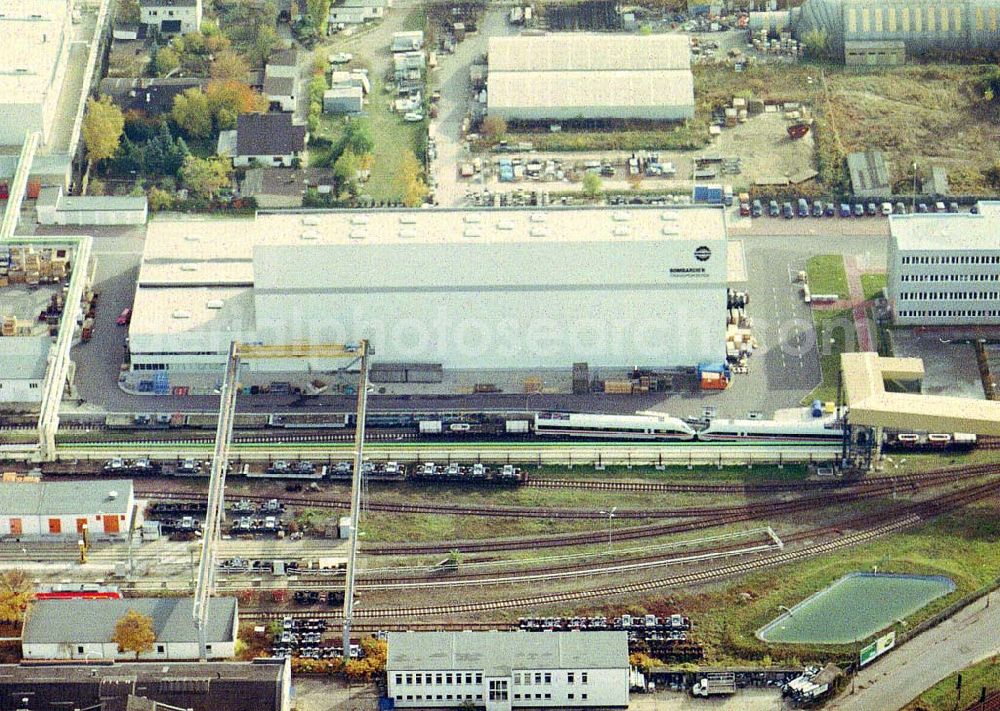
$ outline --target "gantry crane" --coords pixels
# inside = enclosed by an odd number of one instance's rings
[[[236,410],[236,400],[239,389],[239,368],[242,360],[255,359],[349,358],[353,360],[344,367],[349,369],[356,361],[360,366],[352,484],[351,521],[344,609],[344,657],[348,658],[350,647],[349,638],[353,609],[355,562],[357,551],[357,525],[359,516],[364,436],[367,401],[369,343],[364,340],[357,344],[312,344],[258,345],[231,343],[224,377],[220,390],[220,406],[210,475],[205,525],[203,532],[201,553],[194,595],[193,616],[198,630],[200,660],[207,660],[207,623],[210,598],[214,591],[216,547],[220,536],[224,507],[225,480],[229,464],[229,453]]]

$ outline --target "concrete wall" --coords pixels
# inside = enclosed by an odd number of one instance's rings
[[[120,652],[115,643],[82,643],[67,642],[52,644],[22,644],[22,654],[27,659],[76,659],[87,660],[102,659],[135,660],[135,654],[131,652]],[[152,651],[139,656],[139,660],[151,661],[164,660],[197,660],[199,656],[199,646],[196,642],[156,642]],[[208,659],[229,659],[235,656],[235,642],[212,643]]]
[[[43,391],[41,379],[0,379],[0,403],[40,403]]]
[[[0,514],[0,536],[12,536],[20,538],[37,538],[77,540],[80,536],[77,523],[82,520],[87,523],[89,535],[93,538],[106,538],[123,539],[127,537],[129,521],[128,515],[118,514],[108,514],[102,515],[98,512],[83,512],[75,514],[64,514],[14,515]],[[106,533],[107,519],[113,516],[118,518],[118,533]],[[60,533],[50,533],[50,520],[58,520]],[[128,499],[128,511],[134,507],[134,500]],[[21,534],[16,533],[16,523],[20,520]]]

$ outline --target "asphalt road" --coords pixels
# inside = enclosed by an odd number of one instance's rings
[[[850,684],[845,692],[825,708],[838,711],[869,711],[873,709],[892,710],[901,708],[923,691],[947,676],[1000,652],[1000,637],[995,633],[1000,627],[1000,605],[985,606],[985,599],[970,605],[945,622],[918,636],[861,671],[856,680],[856,691],[851,695]],[[957,707],[964,708],[978,699],[979,689],[964,689],[963,700]]]

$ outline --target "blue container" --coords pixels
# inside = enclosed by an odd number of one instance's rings
[[[724,200],[724,188],[720,185],[695,185],[693,192],[693,201],[699,203],[718,204],[722,204]]]
[[[138,392],[153,392],[153,381],[147,380],[143,380],[138,382]]]
[[[813,417],[822,417],[823,413],[823,405],[822,401],[818,400],[814,400],[811,407],[811,412]]]

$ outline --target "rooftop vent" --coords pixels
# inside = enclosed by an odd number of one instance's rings
[[[497,229],[505,231],[512,231],[515,227],[514,222],[509,220],[502,220],[497,225]]]
[[[677,230],[670,226],[664,226],[661,231],[663,235],[668,236],[676,236],[679,234]]]
[[[534,223],[540,223],[546,221],[546,215],[543,213],[532,213],[530,217],[530,221]]]
[[[188,311],[180,309],[173,311],[172,316],[175,319],[186,319],[191,317],[191,313]]]
[[[307,215],[302,217],[302,224],[305,226],[316,226],[320,224],[320,220],[319,217],[312,215]]]
[[[110,500],[116,500],[118,496],[118,492],[115,490],[113,490],[109,492],[108,497]]]
[[[300,236],[302,240],[315,240],[319,238],[319,233],[314,230],[304,230]]]
[[[194,242],[200,241],[200,239],[198,235],[194,234],[189,234],[184,237],[185,241]]]
[[[351,224],[356,225],[368,225],[370,218],[366,215],[358,215],[351,218]]]
[[[417,224],[417,216],[410,214],[404,214],[399,217],[400,224],[406,224],[408,225]]]
[[[418,236],[417,230],[409,228],[399,230],[399,237],[403,239],[412,239]]]
[[[630,217],[628,213],[624,211],[615,211],[612,216],[612,219],[616,222],[625,222],[630,220]]]
[[[468,214],[463,217],[465,223],[480,223],[480,215],[476,214]]]
[[[224,304],[223,300],[219,299],[213,299],[206,302],[206,308],[215,310],[222,309]]]
[[[660,216],[662,221],[676,221],[677,217],[676,213],[672,212],[662,212]]]
[[[622,237],[630,235],[631,229],[627,226],[622,225],[620,226],[616,226],[613,231],[614,236]]]
[[[194,264],[183,264],[179,266],[181,271],[189,272],[193,272],[198,270],[198,266]]]
[[[464,236],[469,237],[483,237],[483,232],[481,228],[477,226],[471,226],[464,229]]]
[[[544,237],[549,235],[549,230],[545,227],[535,227],[530,230],[530,235],[533,237]]]
[[[349,236],[350,239],[359,240],[365,239],[367,236],[367,231],[363,229],[355,229],[350,231]]]

